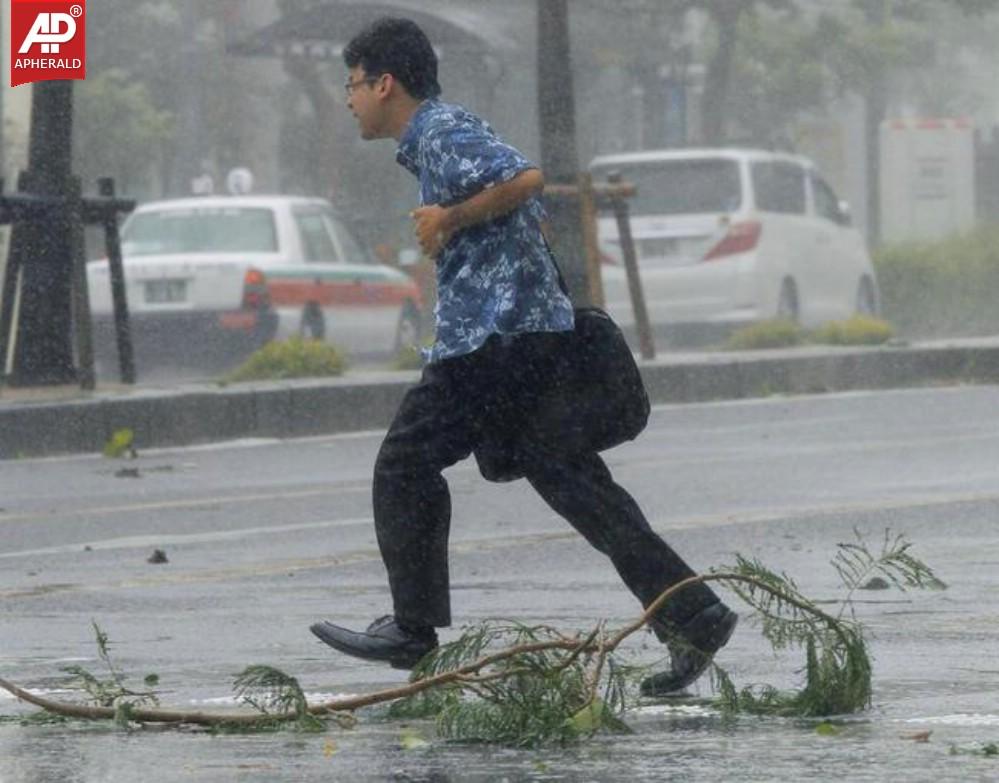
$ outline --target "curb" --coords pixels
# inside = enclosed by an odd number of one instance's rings
[[[344,378],[248,384],[230,387],[202,386],[169,390],[135,390],[120,394],[100,393],[68,401],[0,403],[0,459],[100,451],[116,429],[133,429],[135,448],[178,446],[254,437],[284,438],[386,428],[405,392],[419,378],[416,372],[395,372],[368,379]],[[683,355],[640,365],[652,403],[681,403],[866,389],[881,389],[938,384],[999,382],[999,341],[972,340],[959,344],[851,349],[825,348],[754,352],[750,354]]]

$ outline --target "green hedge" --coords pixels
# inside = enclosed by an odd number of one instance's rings
[[[882,320],[864,316],[855,316],[845,321],[835,321],[824,324],[809,335],[810,342],[822,344],[851,346],[856,345],[876,345],[885,343],[893,337],[893,329],[888,323]]]
[[[986,335],[999,333],[999,226],[993,225],[934,242],[916,242],[884,246],[873,255],[881,296],[883,317],[894,325],[898,333],[913,338]]]
[[[780,348],[798,345],[805,341],[805,332],[800,327],[790,320],[778,319],[771,319],[747,326],[737,330],[729,338],[725,347],[729,350],[750,350]]]
[[[846,346],[883,344],[893,337],[892,327],[883,320],[862,316],[855,316],[847,320],[828,322],[813,331],[809,331],[788,320],[776,319],[759,322],[735,331],[723,347],[728,350],[753,350],[789,347],[808,343]]]
[[[222,382],[237,382],[259,380],[275,380],[297,378],[339,376],[345,371],[346,363],[343,354],[334,347],[318,340],[306,339],[297,336],[284,341],[269,342],[250,356],[247,361],[225,377]]]

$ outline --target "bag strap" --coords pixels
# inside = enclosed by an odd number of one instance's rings
[[[571,303],[571,298],[568,287],[563,276],[554,252],[549,243],[543,231],[539,229],[543,242],[548,253],[548,256],[556,273],[559,286],[562,292],[569,298]]]

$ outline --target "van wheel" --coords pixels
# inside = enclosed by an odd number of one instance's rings
[[[856,305],[856,314],[861,316],[874,317],[878,316],[878,304],[874,286],[870,278],[864,276],[861,280],[858,286]]]
[[[302,320],[299,330],[300,336],[306,339],[324,340],[326,331],[325,324],[325,320],[321,311],[315,304],[308,305],[303,313]]]
[[[800,312],[798,296],[796,287],[793,281],[789,279],[785,279],[782,284],[778,299],[776,314],[776,319],[785,320],[797,324],[799,320]]]
[[[397,328],[394,348],[397,353],[400,349],[418,346],[421,338],[422,326],[419,312],[411,302],[407,302],[402,310]]]

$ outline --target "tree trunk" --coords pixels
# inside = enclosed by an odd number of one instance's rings
[[[284,68],[289,75],[298,80],[314,112],[314,133],[316,158],[313,162],[316,175],[311,179],[319,192],[316,194],[326,198],[335,199],[339,183],[336,174],[336,145],[333,122],[336,110],[336,102],[326,83],[326,78],[321,74],[316,61],[290,56],[284,59]]]
[[[726,141],[727,132],[725,118],[725,111],[737,38],[738,25],[743,11],[743,5],[733,3],[729,0],[721,0],[708,9],[717,29],[718,43],[707,70],[702,107],[702,126],[704,143],[711,145],[720,145]]]

